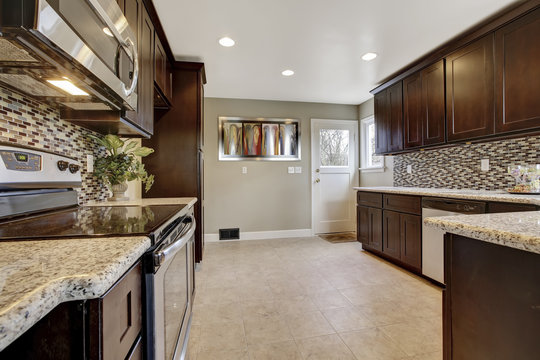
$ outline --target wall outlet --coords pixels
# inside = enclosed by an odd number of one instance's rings
[[[481,171],[488,171],[490,170],[490,166],[489,159],[481,159]]]
[[[248,172],[248,171],[247,167],[243,166],[245,167],[242,167],[242,174],[247,174]]]
[[[297,174],[301,174],[302,172],[302,167],[295,167],[295,173]]]
[[[294,174],[295,169],[293,168],[295,167],[288,167],[288,174]]]
[[[93,171],[94,158],[93,155],[89,154],[86,156],[87,168],[87,172],[92,173]]]
[[[407,165],[407,166],[406,170],[408,174],[412,174],[412,165]]]

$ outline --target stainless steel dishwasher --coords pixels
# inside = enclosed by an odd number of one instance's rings
[[[423,223],[422,228],[422,273],[426,276],[439,282],[444,284],[444,231],[430,227],[426,227]],[[440,198],[423,198],[422,203],[422,221],[428,217],[435,217],[459,215],[470,214],[480,214],[485,213],[485,203],[481,202]]]

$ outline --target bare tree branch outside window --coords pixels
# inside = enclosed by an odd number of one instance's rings
[[[327,129],[320,129],[320,152],[321,166],[348,166],[349,154],[349,130]]]

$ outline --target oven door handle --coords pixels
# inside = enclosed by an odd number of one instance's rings
[[[194,235],[196,227],[196,220],[190,216],[182,222],[186,222],[186,220],[190,220],[188,226],[177,238],[174,242],[164,248],[157,251],[154,255],[154,266],[160,266],[169,260],[169,258],[175,255],[191,238]]]

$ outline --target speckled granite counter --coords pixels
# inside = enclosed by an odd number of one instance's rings
[[[189,207],[193,206],[197,202],[197,198],[193,197],[172,197],[170,198],[147,198],[131,200],[123,201],[102,201],[98,202],[94,201],[91,201],[85,204],[85,206],[134,206],[157,205],[168,205],[185,204]]]
[[[481,190],[459,189],[429,188],[405,187],[354,187],[355,190],[363,191],[387,193],[413,195],[439,197],[474,200],[518,203],[540,205],[540,195],[528,195],[510,194],[504,191],[491,191]]]
[[[442,217],[428,218],[424,219],[424,223],[428,226],[436,227],[447,232],[493,243],[540,254],[540,211],[524,212],[489,214],[448,216]]]
[[[95,298],[104,294],[142,255],[150,246],[150,240],[146,237],[123,237],[121,238],[94,238],[32,241],[0,242],[0,351],[27,330],[61,302]]]

